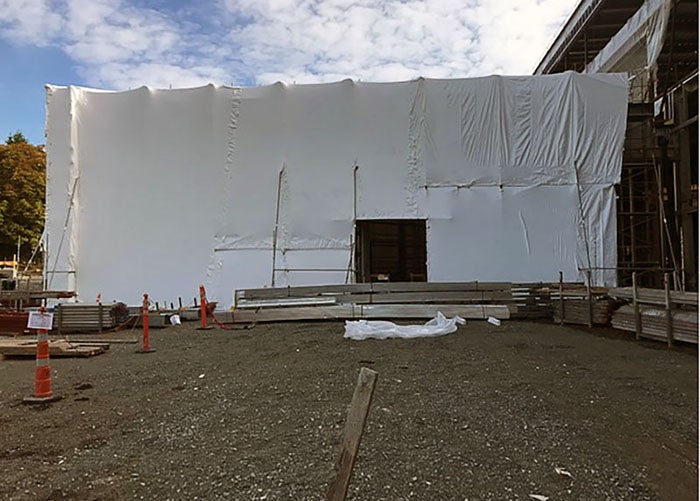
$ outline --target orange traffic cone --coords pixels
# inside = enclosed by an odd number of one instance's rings
[[[35,388],[34,395],[23,399],[24,403],[32,404],[41,403],[47,403],[60,400],[62,396],[53,394],[51,387],[51,374],[49,362],[49,347],[48,330],[44,329],[37,329],[37,347],[35,377]],[[45,314],[45,308],[42,306],[40,309],[41,316]]]
[[[200,308],[201,326],[196,329],[199,330],[208,330],[213,329],[213,326],[207,324],[207,309],[208,303],[204,286],[200,284],[199,288],[200,296]]]

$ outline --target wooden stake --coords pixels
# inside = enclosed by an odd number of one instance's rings
[[[559,273],[559,283],[560,305],[560,325],[564,325],[564,316],[565,312],[564,297],[563,274],[561,270]]]
[[[587,270],[587,290],[588,312],[588,326],[589,328],[593,326],[593,307],[591,287],[591,270]]]
[[[341,447],[340,455],[336,464],[337,475],[330,487],[326,497],[326,501],[345,501],[349,484],[373,394],[376,382],[377,372],[362,366],[350,406],[348,410]]]
[[[635,332],[635,336],[636,340],[640,339],[642,329],[641,324],[641,318],[639,305],[638,300],[637,281],[636,272],[632,272],[632,284],[633,302],[634,312]]]
[[[670,297],[670,293],[669,274],[665,272],[664,277],[665,307],[666,313],[666,327],[667,343],[668,347],[673,347],[673,321],[672,314]]]
[[[103,331],[103,318],[104,314],[103,310],[103,306],[100,300],[99,305],[99,333],[102,333]]]

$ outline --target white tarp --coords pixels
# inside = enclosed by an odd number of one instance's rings
[[[637,11],[611,39],[607,44],[585,68],[585,73],[624,72],[629,75],[630,87],[630,102],[646,102],[653,98],[650,94],[650,83],[656,70],[657,60],[663,48],[671,11],[674,3],[672,0],[646,0]]]
[[[626,72],[635,73],[643,69],[650,69],[654,67],[657,59],[662,50],[669,18],[673,3],[673,0],[646,0],[635,13],[586,67],[585,72],[590,73],[615,72]]]
[[[375,321],[364,320],[352,321],[346,321],[344,338],[355,340],[377,339],[382,340],[390,338],[398,338],[407,339],[423,337],[435,337],[453,333],[458,329],[457,325],[463,325],[467,323],[463,318],[456,316],[452,318],[446,318],[441,312],[437,312],[437,316],[422,325],[398,325],[392,322],[379,320]]]
[[[357,167],[357,219],[426,219],[429,281],[554,281],[562,269],[567,280],[583,280],[582,268],[596,268],[594,283],[614,284],[616,259],[615,183],[619,181],[626,116],[627,83],[624,74],[582,75],[569,72],[559,75],[442,80],[421,79],[407,82],[381,84],[346,81],[330,84],[237,88],[212,86],[178,90],[138,89],[126,92],[108,92],[75,87],[47,86],[47,198],[48,276],[52,289],[75,288],[81,300],[91,301],[97,295],[136,304],[145,291],[156,301],[191,300],[201,282],[208,287],[210,298],[230,305],[233,289],[270,286],[272,275],[272,254],[278,184],[281,188],[276,268],[345,270],[351,261],[354,204],[353,171]],[[275,276],[277,286],[344,283],[347,271],[279,271]]]

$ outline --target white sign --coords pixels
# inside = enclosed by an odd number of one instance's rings
[[[28,321],[27,328],[32,329],[36,329],[51,330],[53,322],[53,313],[42,313],[38,311],[30,311]]]

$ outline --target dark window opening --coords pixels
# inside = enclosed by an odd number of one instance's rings
[[[356,222],[356,264],[358,282],[383,281],[399,282],[422,281],[427,281],[426,224],[425,220],[363,220]]]

